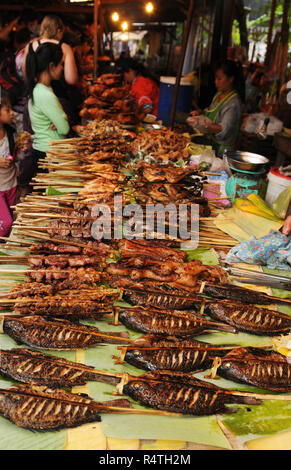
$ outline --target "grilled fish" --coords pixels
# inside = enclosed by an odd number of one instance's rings
[[[106,411],[106,407],[117,406],[123,405],[124,407],[128,407],[127,400],[121,402],[118,400],[102,403],[95,402],[91,399],[78,394],[73,394],[61,389],[51,389],[43,386],[19,384],[8,389],[0,390],[0,414],[20,427],[32,430],[41,431],[55,431],[64,428],[71,428],[81,425],[85,423],[101,421],[99,411]]]
[[[209,415],[219,413],[229,413],[237,411],[224,406],[227,404],[233,403],[258,404],[262,402],[256,398],[237,395],[234,395],[232,391],[221,388],[195,378],[188,374],[175,372],[156,371],[147,373],[135,378],[130,378],[128,382],[123,385],[122,389],[123,393],[131,397],[142,404],[153,408],[192,415]]]
[[[258,335],[276,335],[289,332],[291,327],[291,317],[269,309],[261,308],[251,305],[246,305],[242,303],[236,303],[219,301],[207,304],[206,311],[213,319],[221,321],[233,326],[238,330]]]
[[[120,333],[102,332],[94,327],[76,324],[65,320],[49,319],[38,316],[28,316],[26,317],[8,317],[3,319],[3,331],[11,337],[18,343],[42,349],[55,350],[61,350],[84,349],[102,343],[123,344],[128,343],[128,333]]]
[[[192,340],[179,340],[174,341],[167,341],[159,340],[149,346],[143,347],[120,347],[121,351],[121,359],[136,367],[147,370],[168,370],[186,372],[190,372],[207,369],[211,366],[213,355],[224,355],[231,347],[216,346],[209,343]]]
[[[123,292],[123,296],[124,300],[134,305],[143,306],[147,306],[156,308],[176,310],[183,310],[195,308],[199,304],[201,303],[201,298],[193,296],[189,297],[186,292],[183,294],[179,294],[172,292],[153,291],[125,288]]]
[[[163,335],[170,335],[180,337],[189,337],[201,334],[209,330],[220,330],[235,333],[236,329],[226,324],[211,322],[206,320],[200,316],[192,314],[188,312],[153,309],[149,310],[137,307],[120,311],[119,314],[119,321],[131,330],[147,333],[153,333]]]
[[[24,383],[32,383],[40,385],[46,385],[50,387],[68,387],[85,384],[88,381],[94,381],[103,382],[115,385],[119,382],[118,378],[105,373],[99,373],[92,367],[50,355],[45,354],[32,350],[24,348],[17,348],[9,350],[0,350],[0,373],[5,376]]]
[[[236,382],[250,384],[267,390],[281,392],[291,392],[291,364],[288,363],[286,357],[274,351],[264,351],[249,347],[250,348],[239,348],[230,352],[218,360],[221,365],[217,369],[217,375]]]
[[[284,299],[281,299],[277,297],[273,297],[267,294],[242,287],[233,285],[225,284],[210,284],[206,283],[202,293],[206,295],[215,299],[227,299],[248,304],[267,305],[274,303],[285,303]]]

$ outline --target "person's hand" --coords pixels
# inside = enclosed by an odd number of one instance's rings
[[[12,161],[11,159],[4,157],[0,157],[0,167],[3,168],[9,168],[10,164],[11,166]]]
[[[287,236],[290,234],[291,230],[291,215],[290,215],[286,218],[282,231],[282,233]]]
[[[51,122],[50,129],[52,130],[56,130],[56,126],[52,123]]]

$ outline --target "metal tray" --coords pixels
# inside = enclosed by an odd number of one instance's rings
[[[265,169],[269,163],[269,159],[261,155],[243,151],[238,151],[234,152],[228,152],[226,155],[227,161],[230,167],[240,170],[256,171]]]

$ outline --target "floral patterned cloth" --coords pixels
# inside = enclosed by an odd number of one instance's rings
[[[230,250],[226,257],[226,262],[231,263],[237,263],[242,262],[250,264],[254,264],[267,266],[270,269],[274,269],[291,270],[291,239],[284,235],[279,231],[271,230],[267,235],[259,239],[252,237],[250,241],[241,243],[242,244],[237,245]]]

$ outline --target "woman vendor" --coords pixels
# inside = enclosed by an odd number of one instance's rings
[[[215,84],[217,92],[208,108],[204,110],[203,115],[207,118],[203,126],[205,130],[205,138],[202,143],[212,145],[218,156],[222,156],[224,150],[234,150],[240,127],[242,111],[242,103],[244,100],[244,84],[242,68],[240,64],[231,60],[226,60],[217,64],[215,68]],[[193,128],[199,125],[201,110],[193,111],[187,121]]]
[[[159,91],[159,85],[149,74],[145,67],[134,59],[129,58],[128,60],[123,63],[122,68],[125,81],[131,84],[130,95],[136,100],[137,106],[137,114],[150,114],[157,116],[158,111]]]

